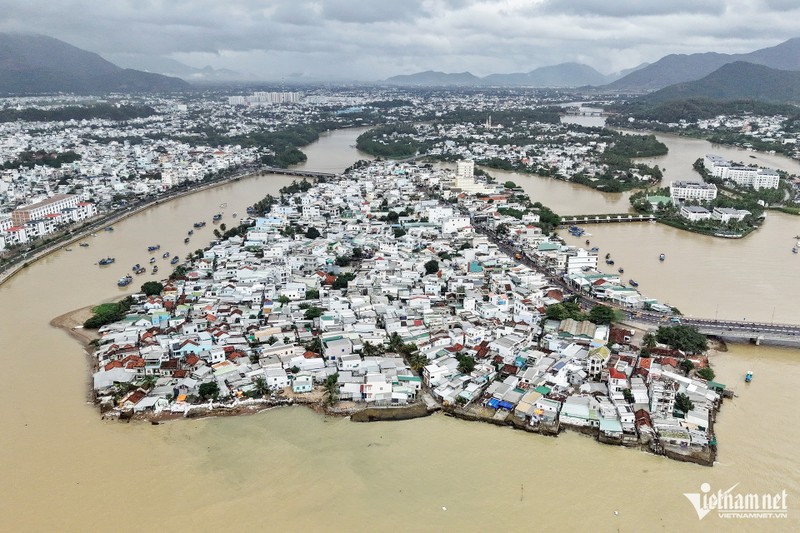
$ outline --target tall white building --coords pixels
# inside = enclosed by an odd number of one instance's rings
[[[472,178],[474,175],[474,161],[470,160],[461,160],[457,162],[457,167],[456,174],[457,178]]]
[[[766,168],[749,167],[742,165],[735,165],[719,155],[709,154],[704,157],[704,167],[711,175],[734,183],[740,186],[747,187],[751,187],[757,190],[764,188],[771,188],[775,189],[779,187],[780,177],[778,173],[774,170]]]

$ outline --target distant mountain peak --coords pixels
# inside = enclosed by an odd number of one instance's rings
[[[122,92],[173,91],[190,87],[185,81],[156,74],[121,68],[93,53],[51,37],[30,33],[0,33],[0,93],[11,94],[36,94],[62,92],[70,92],[88,94],[118,91]]]

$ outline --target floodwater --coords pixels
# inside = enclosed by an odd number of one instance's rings
[[[800,525],[800,467],[796,452],[800,431],[791,416],[800,374],[799,351],[736,345],[713,360],[719,381],[735,388],[739,397],[725,404],[716,426],[720,449],[718,466],[706,468],[598,443],[570,432],[553,439],[438,415],[413,421],[362,424],[322,416],[300,407],[277,409],[251,416],[171,422],[157,426],[101,421],[95,408],[86,402],[88,365],[83,349],[63,332],[47,325],[54,316],[123,294],[114,283],[136,263],[147,263],[146,245],[159,243],[162,251],[185,254],[212,238],[211,214],[223,212],[223,222],[231,225],[250,203],[292,181],[282,176],[248,178],[169,202],[125,221],[87,241],[92,246],[54,253],[0,287],[0,325],[3,417],[0,438],[0,531],[194,530],[215,532],[223,529],[367,531],[384,530],[429,531],[591,530],[602,531],[797,530]],[[641,233],[661,226],[632,225],[589,228],[596,240],[638,270],[629,256],[642,255],[642,288],[680,293],[684,313],[707,312],[699,298],[690,298],[705,282],[675,270],[680,246],[703,248],[716,268],[719,286],[738,295],[730,300],[739,310],[758,305],[748,287],[760,276],[766,280],[759,294],[784,296],[776,315],[799,321],[788,287],[770,281],[783,264],[771,264],[772,271],[763,271],[758,248],[736,257],[737,246],[750,246],[750,240],[729,243],[692,245],[697,236],[662,229],[648,237],[654,240],[672,239],[665,264],[658,264]],[[719,519],[714,512],[700,521],[683,493],[696,493],[703,482],[723,491],[738,483],[733,493],[789,492],[789,519]],[[325,136],[310,149],[322,160],[339,155],[352,131]],[[773,218],[775,237],[791,231],[793,219]],[[185,246],[182,241],[193,221],[209,221]],[[108,254],[117,257],[114,266],[100,268],[93,263]],[[666,274],[651,282],[643,272],[650,265]],[[342,155],[334,171],[361,157],[351,150],[349,161]],[[741,379],[749,369],[756,377],[746,388]],[[706,268],[694,261],[695,273]]]

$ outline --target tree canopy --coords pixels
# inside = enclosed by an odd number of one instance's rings
[[[163,289],[163,285],[159,282],[153,281],[149,281],[142,284],[141,288],[141,292],[148,296],[153,296],[160,295]]]
[[[669,345],[672,348],[688,353],[700,353],[708,349],[708,343],[707,338],[703,335],[693,326],[681,325],[663,326],[659,327],[656,333],[656,339],[661,343]]]

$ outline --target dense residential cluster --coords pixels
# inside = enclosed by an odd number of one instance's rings
[[[646,308],[667,313],[670,309],[621,284],[618,276],[598,273],[595,252],[569,247],[542,232],[540,218],[533,210],[517,218],[506,213],[525,209],[531,201],[517,190],[474,177],[471,162],[461,162],[456,172],[403,163],[359,163],[346,175],[316,184],[296,183],[256,204],[249,222],[179,266],[157,295],[135,294],[125,319],[101,327],[93,389],[105,409],[153,414],[188,413],[194,405],[221,400],[234,404],[246,398],[291,398],[317,394],[329,403],[344,402],[362,406],[399,406],[419,401],[424,394],[449,409],[545,431],[557,431],[560,424],[595,431],[603,441],[619,443],[649,442],[659,453],[672,446],[685,453],[708,453],[714,409],[719,405],[718,385],[678,373],[685,354],[653,343],[641,358],[632,332],[610,326],[613,316],[594,321],[601,313],[576,313],[578,306],[565,300],[573,292],[610,302],[630,313]]]

